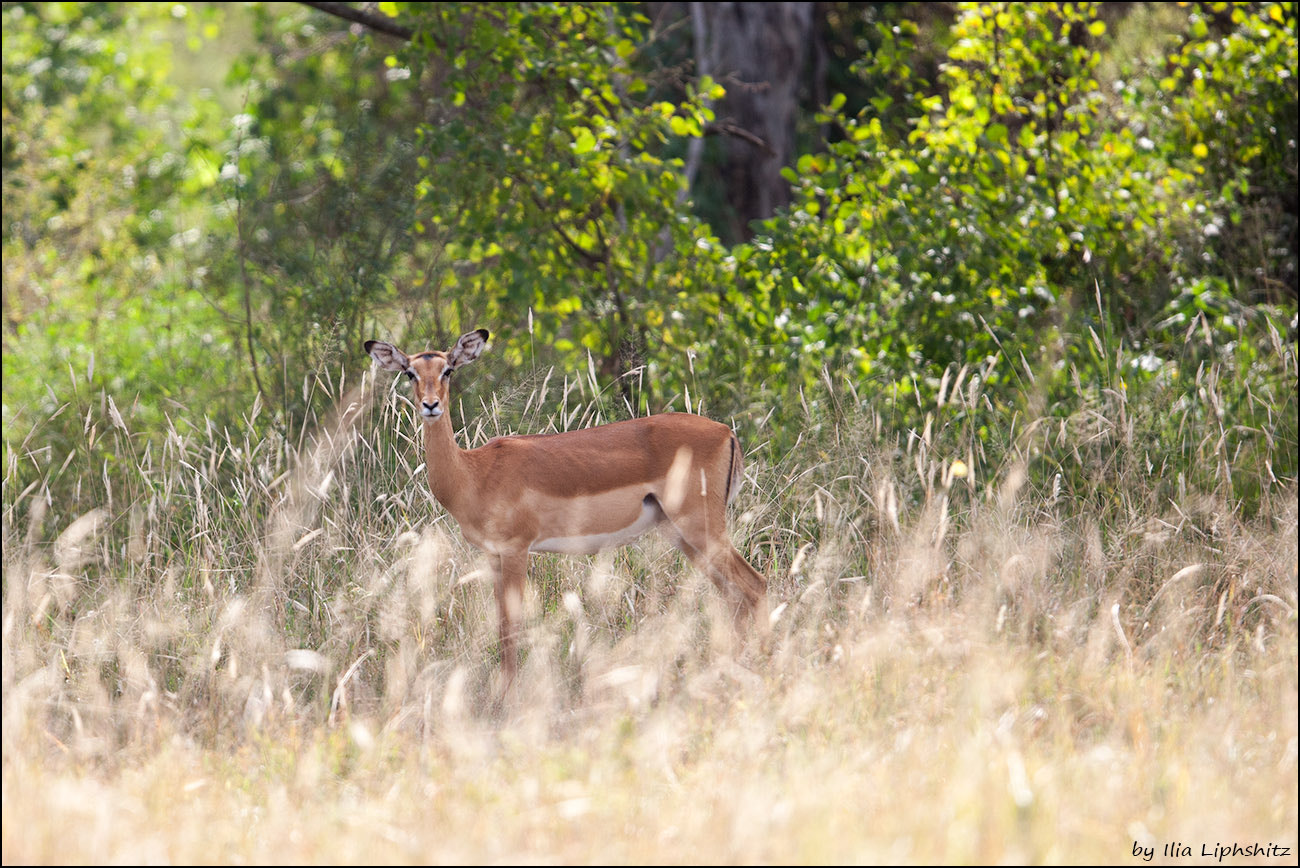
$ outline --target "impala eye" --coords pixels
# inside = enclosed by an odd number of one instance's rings
[[[414,381],[416,378],[416,376],[412,370],[407,369],[404,373],[407,375],[410,380]]]
[[[452,376],[453,369],[449,367],[445,368],[441,375],[442,379],[448,379]]]

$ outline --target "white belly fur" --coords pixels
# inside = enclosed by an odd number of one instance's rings
[[[571,554],[593,554],[604,549],[623,545],[639,537],[658,523],[660,513],[656,505],[650,501],[642,504],[641,513],[633,523],[621,529],[605,533],[538,539],[529,546],[531,552],[551,552]]]

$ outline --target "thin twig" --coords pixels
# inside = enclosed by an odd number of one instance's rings
[[[251,307],[251,290],[247,273],[246,261],[247,257],[242,212],[242,177],[239,166],[244,128],[240,127],[234,155],[234,178],[237,207],[236,219],[238,250],[238,256],[243,294],[245,321],[245,338],[255,383],[259,394],[269,397],[261,382],[254,344],[253,327]],[[247,95],[245,101],[245,110],[247,106]]]

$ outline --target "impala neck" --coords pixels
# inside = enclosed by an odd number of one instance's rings
[[[468,490],[469,480],[464,451],[459,448],[455,441],[449,411],[430,424],[424,424],[426,467],[430,489],[441,505],[454,515],[457,513],[461,495]]]

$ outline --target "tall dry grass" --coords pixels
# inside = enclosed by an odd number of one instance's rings
[[[339,413],[299,440],[260,436],[254,407],[242,431],[176,424],[162,443],[145,442],[107,395],[86,436],[112,438],[122,466],[84,467],[40,447],[40,432],[9,448],[3,491],[3,852],[4,862],[1138,862],[1133,849],[1182,842],[1196,853],[1223,843],[1289,846],[1294,861],[1297,817],[1297,513],[1294,481],[1280,485],[1249,520],[1222,489],[1156,497],[1157,480],[1121,456],[1133,446],[1135,412],[1124,406],[1031,424],[1004,458],[990,459],[959,420],[981,397],[957,371],[929,426],[891,443],[877,413],[806,407],[805,434],[781,460],[750,458],[732,529],[739,548],[770,578],[770,635],[737,642],[709,584],[657,538],[594,558],[534,557],[529,585],[527,651],[514,692],[497,702],[495,615],[483,562],[428,495],[417,424],[390,383],[305,383],[337,394]],[[478,444],[501,429],[564,430],[603,420],[595,378],[551,376],[501,405],[470,409],[464,440]],[[1085,496],[1030,471],[1045,449],[1072,451],[1101,482]]]

